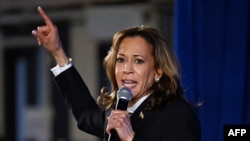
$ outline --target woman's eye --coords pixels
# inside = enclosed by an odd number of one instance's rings
[[[140,59],[136,59],[135,62],[138,64],[143,64],[144,62],[144,61]]]
[[[116,61],[120,63],[124,62],[124,59],[122,58],[117,58]]]

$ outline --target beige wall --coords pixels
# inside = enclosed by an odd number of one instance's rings
[[[70,45],[69,47],[72,53],[70,57],[72,57],[73,61],[73,63],[76,67],[84,80],[93,96],[94,98],[98,94],[97,79],[97,72],[98,74],[97,69],[98,65],[97,60],[97,47],[95,43],[95,40],[89,38],[89,37],[86,33],[83,22],[81,21],[72,21],[72,25],[70,28]],[[89,134],[83,132],[79,130],[76,126],[76,122],[72,115],[70,115],[71,123],[71,127],[70,132],[71,136],[71,140],[87,140],[92,141],[97,140],[97,138]]]

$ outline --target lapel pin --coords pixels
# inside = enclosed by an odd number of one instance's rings
[[[141,110],[139,117],[142,119],[144,119],[144,115],[142,111]]]

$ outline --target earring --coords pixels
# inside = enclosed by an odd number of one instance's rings
[[[155,80],[156,84],[160,79],[161,78],[155,78],[154,82]]]

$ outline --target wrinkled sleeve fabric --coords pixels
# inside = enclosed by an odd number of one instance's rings
[[[77,124],[78,128],[86,132],[99,137],[103,138],[104,134],[105,114],[105,110],[99,108],[94,98],[92,97],[88,88],[77,71],[74,66],[71,66],[71,67],[59,74],[58,76],[54,77],[53,81],[58,90],[68,107],[71,109],[74,116],[77,122]]]

